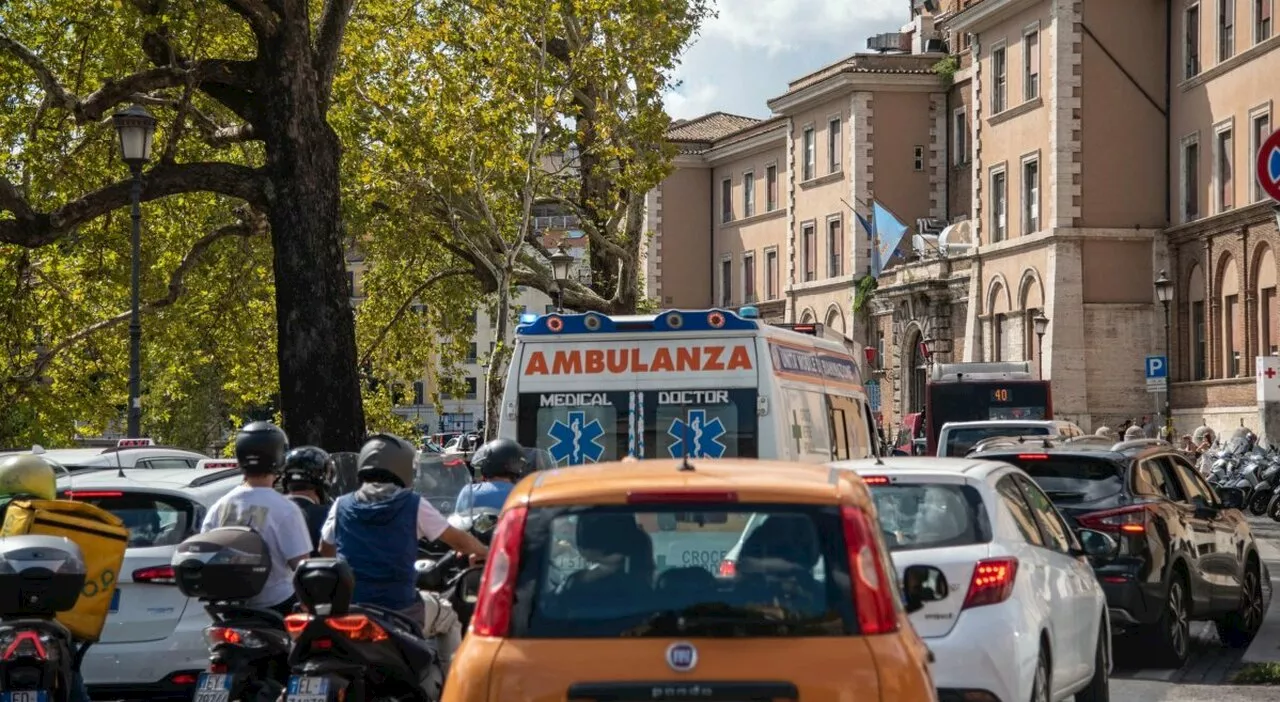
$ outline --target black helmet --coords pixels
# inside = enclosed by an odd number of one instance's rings
[[[476,450],[472,457],[471,462],[473,469],[479,472],[484,478],[504,478],[517,479],[524,474],[527,463],[522,447],[514,440],[503,438],[499,438],[486,443]]]
[[[236,436],[235,445],[235,454],[242,471],[247,474],[268,474],[278,472],[283,466],[288,443],[288,439],[284,431],[270,422],[258,421],[245,425]]]
[[[357,477],[360,482],[391,482],[403,487],[409,487],[414,484],[416,451],[413,446],[400,437],[389,434],[376,434],[369,438],[360,451],[357,470]]]
[[[335,463],[328,453],[318,447],[304,446],[289,451],[284,460],[284,483],[287,490],[308,489],[324,489],[332,482],[336,473]]]

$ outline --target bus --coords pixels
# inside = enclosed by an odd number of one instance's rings
[[[1038,379],[1031,373],[1031,362],[1006,362],[980,363],[935,364],[925,390],[926,455],[936,455],[937,443],[942,426],[948,422],[994,420],[1053,420],[1053,408],[1049,382]]]
[[[734,312],[723,310],[670,310],[655,315],[611,317],[596,313],[547,315],[525,318],[519,325],[500,412],[498,436],[547,451],[559,467],[625,458],[695,458],[752,457],[816,463],[874,455],[876,434],[863,383],[865,358],[858,346],[818,336],[819,324],[786,328],[761,322],[753,307]]]

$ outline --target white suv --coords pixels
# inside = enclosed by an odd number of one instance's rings
[[[177,544],[197,532],[211,504],[241,482],[238,469],[211,469],[184,468],[123,471],[100,470],[77,472],[59,479],[60,497],[96,504],[121,518],[130,531],[130,539],[109,614],[100,641],[89,647],[81,669],[94,699],[191,699],[198,673],[207,667],[208,655],[203,631],[211,622],[201,603],[183,596],[176,586],[170,561]]]

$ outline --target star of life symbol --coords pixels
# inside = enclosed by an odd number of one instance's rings
[[[605,448],[599,440],[605,433],[598,419],[586,422],[586,412],[578,410],[568,412],[567,423],[557,419],[548,432],[548,436],[556,440],[555,444],[549,448],[549,452],[558,464],[579,465],[588,462],[598,462],[602,456]]]
[[[727,431],[719,417],[707,421],[706,411],[701,409],[688,411],[688,424],[681,418],[674,419],[667,433],[676,440],[669,447],[670,456],[675,458],[687,455],[692,458],[721,458],[728,448],[720,440]],[[687,439],[688,447],[684,446]]]

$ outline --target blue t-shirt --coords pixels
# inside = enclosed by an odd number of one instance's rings
[[[461,513],[469,509],[484,508],[501,509],[510,493],[514,487],[513,483],[502,481],[480,483],[464,486],[459,493],[454,508],[454,513]]]

